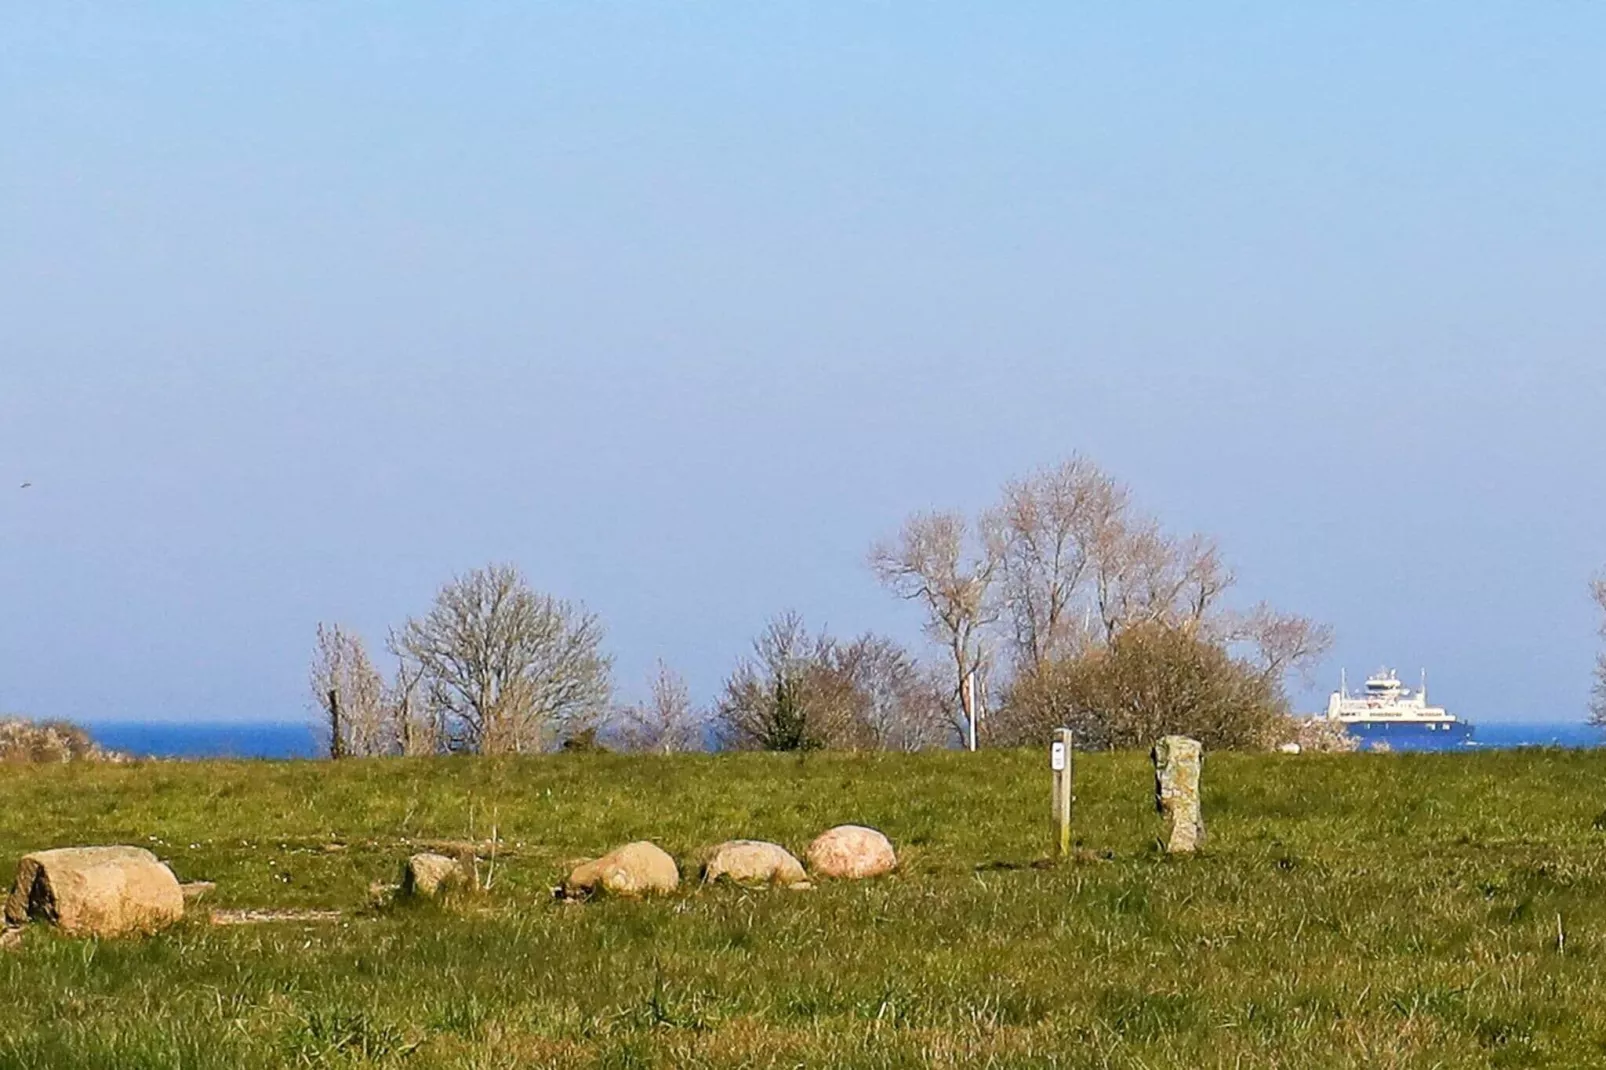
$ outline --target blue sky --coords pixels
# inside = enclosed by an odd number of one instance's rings
[[[1241,592],[1332,623],[1339,642],[1304,705],[1319,705],[1340,668],[1429,667],[1438,697],[1471,719],[1583,717],[1597,639],[1585,583],[1606,561],[1606,8],[1580,5],[545,4],[0,5],[0,709],[79,718],[300,718],[315,622],[340,619],[378,639],[454,572],[499,559],[603,615],[626,696],[662,656],[707,700],[766,616],[788,606],[842,633],[874,627],[918,643],[918,617],[876,587],[863,562],[868,544],[918,507],[982,507],[1005,479],[1080,450],[1120,477],[1173,527],[1216,534],[1241,578]]]

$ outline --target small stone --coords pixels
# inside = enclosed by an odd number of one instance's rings
[[[678,867],[670,855],[651,842],[637,841],[620,847],[602,857],[583,864],[573,870],[559,890],[560,895],[567,898],[585,898],[601,893],[625,897],[637,897],[653,894],[667,894],[676,890],[679,883]]]
[[[750,840],[728,841],[714,848],[703,870],[703,880],[708,883],[723,879],[734,883],[753,886],[778,885],[793,889],[805,889],[811,886],[801,863],[786,849],[774,843]]]
[[[205,881],[183,882],[180,887],[183,898],[186,903],[204,898],[210,895],[216,888],[215,882]]]
[[[897,865],[896,853],[887,837],[877,830],[855,825],[841,825],[826,831],[811,843],[806,853],[809,871],[816,876],[844,879],[861,879],[879,876],[891,872]]]
[[[429,853],[420,853],[412,856],[404,867],[401,884],[402,895],[426,898],[437,898],[454,889],[465,886],[469,883],[469,872],[459,860],[442,855]]]
[[[1200,779],[1202,760],[1202,746],[1200,742],[1180,735],[1163,736],[1155,745],[1150,755],[1155,767],[1156,809],[1170,819],[1171,825],[1165,849],[1167,853],[1193,853],[1205,837],[1200,804]]]

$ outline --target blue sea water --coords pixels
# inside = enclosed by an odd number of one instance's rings
[[[1483,749],[1506,749],[1535,746],[1550,746],[1575,749],[1606,747],[1606,730],[1581,721],[1567,722],[1486,722],[1475,726],[1473,739]]]
[[[240,758],[301,759],[317,757],[323,753],[322,739],[306,722],[261,722],[257,723],[93,722],[87,726],[95,740],[107,748],[140,757],[179,758]],[[1475,726],[1474,738],[1480,749],[1507,749],[1529,746],[1554,746],[1568,748],[1590,748],[1606,746],[1606,731],[1580,721],[1570,722],[1488,722]]]
[[[109,749],[138,757],[198,759],[216,758],[301,759],[319,757],[324,749],[312,726],[305,722],[108,722],[89,722],[86,727],[96,742]]]

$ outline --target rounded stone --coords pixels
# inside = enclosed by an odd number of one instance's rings
[[[753,840],[734,840],[715,847],[703,869],[704,882],[724,880],[743,885],[777,885],[793,888],[809,887],[808,877],[800,861],[782,846],[772,843]]]
[[[857,825],[841,825],[824,832],[811,843],[806,853],[809,871],[814,875],[839,879],[860,879],[880,876],[892,871],[897,865],[896,853],[887,837],[877,830]]]

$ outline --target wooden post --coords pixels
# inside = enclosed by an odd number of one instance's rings
[[[340,721],[340,706],[338,690],[331,687],[328,693],[328,703],[330,715],[331,729],[330,755],[332,760],[338,760],[344,756]]]
[[[1050,763],[1053,780],[1052,799],[1053,820],[1056,828],[1055,857],[1062,860],[1069,856],[1071,844],[1070,827],[1073,796],[1073,735],[1069,728],[1056,729],[1050,748]]]

